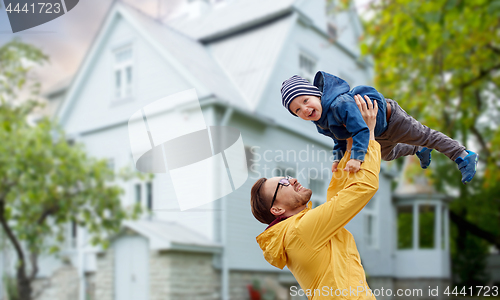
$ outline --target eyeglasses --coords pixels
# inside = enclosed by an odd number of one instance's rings
[[[289,186],[290,184],[290,180],[294,178],[290,176],[285,176],[287,177],[283,178],[278,182],[277,187],[274,194],[270,207],[272,208],[276,198],[278,190],[280,186],[280,185],[285,186]]]

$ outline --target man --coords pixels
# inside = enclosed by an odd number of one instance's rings
[[[264,232],[256,238],[263,252],[265,259],[272,265],[281,269],[286,265],[300,284],[301,289],[290,290],[291,294],[306,295],[310,299],[375,299],[366,283],[366,278],[353,237],[344,227],[368,202],[378,189],[381,153],[379,144],[375,141],[374,132],[378,107],[369,100],[368,105],[360,97],[356,97],[356,102],[370,131],[368,151],[360,170],[356,173],[348,173],[344,169],[350,153],[346,153],[339,164],[338,170],[334,173],[328,190],[326,203],[312,210],[309,201],[312,193],[310,189],[305,188],[295,179],[288,177],[261,178],[253,186],[251,192],[251,201],[252,213],[258,221],[269,225]]]

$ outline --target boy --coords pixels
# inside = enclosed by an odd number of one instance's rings
[[[478,160],[478,155],[442,133],[426,127],[410,116],[393,100],[387,99],[374,88],[369,86],[356,86],[351,91],[347,82],[338,77],[322,71],[318,71],[315,76],[313,84],[296,75],[283,82],[281,90],[282,104],[292,115],[314,122],[319,133],[331,137],[335,144],[333,149],[334,161],[332,168],[332,173],[336,171],[339,162],[347,148],[347,139],[352,138],[351,156],[346,165],[345,171],[354,172],[358,171],[366,153],[368,145],[369,131],[353,98],[362,95],[367,99],[377,100],[378,106],[377,123],[375,129],[375,136],[382,148],[382,159],[389,161],[406,155],[417,155],[422,168],[427,168],[431,161],[431,151],[435,149],[457,163],[458,167],[462,174],[462,183],[466,184],[471,181],[475,174]]]

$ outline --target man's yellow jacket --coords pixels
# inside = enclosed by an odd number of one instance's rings
[[[274,266],[281,269],[287,266],[300,285],[300,289],[291,292],[307,295],[309,300],[326,299],[375,299],[366,282],[366,277],[353,236],[344,226],[365,206],[378,190],[380,166],[380,146],[375,140],[370,140],[367,154],[360,170],[355,173],[350,173],[343,170],[349,157],[348,151],[338,165],[338,169],[333,175],[327,193],[327,202],[313,209],[310,202],[306,209],[270,227],[258,236],[257,240],[267,261]]]

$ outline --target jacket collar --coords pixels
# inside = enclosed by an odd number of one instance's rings
[[[293,217],[294,215],[290,216],[280,216],[278,217],[274,220],[267,226],[265,230],[266,230],[279,223],[289,218],[289,217]],[[310,201],[308,204],[307,202],[307,207],[302,211],[301,212],[305,211],[309,209],[312,209],[312,204]]]
[[[278,217],[267,226],[269,227],[266,227],[266,230],[282,221],[290,217],[290,216],[280,216]]]

